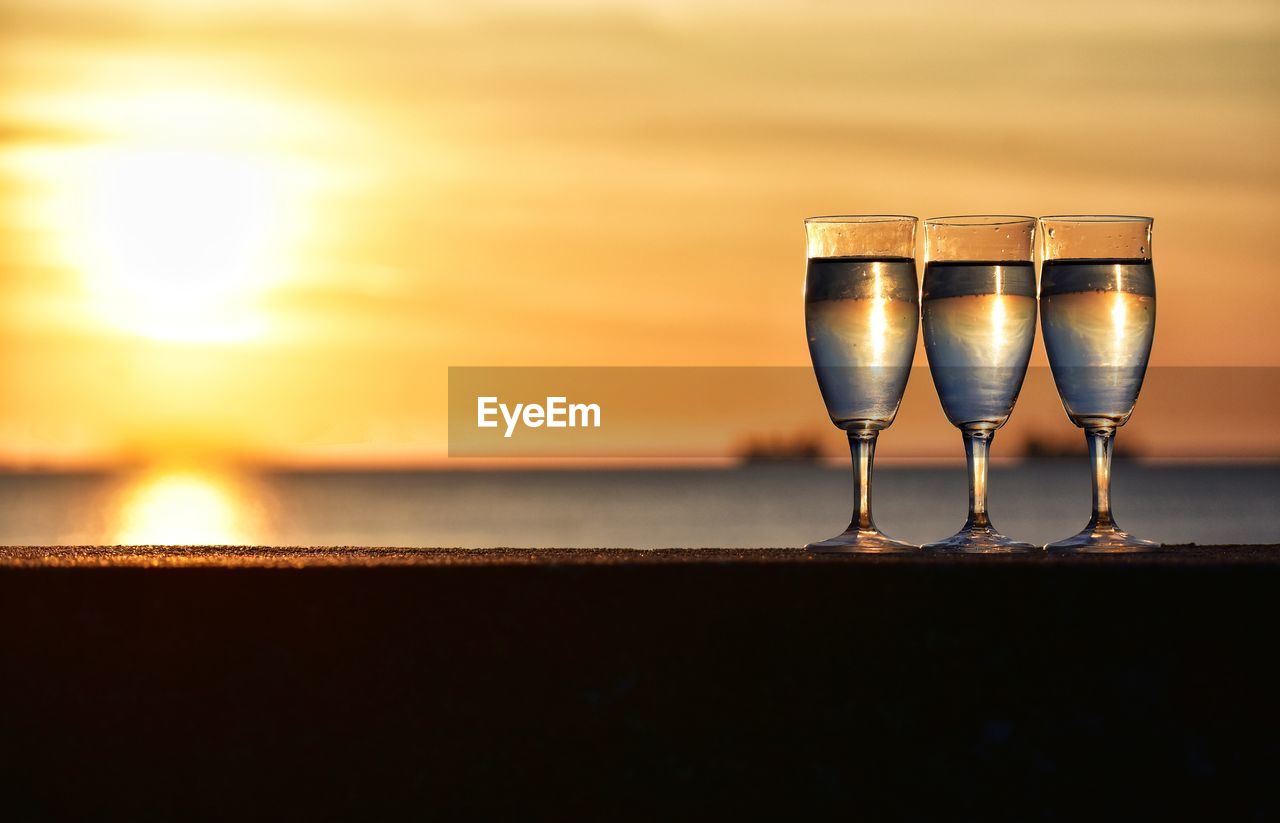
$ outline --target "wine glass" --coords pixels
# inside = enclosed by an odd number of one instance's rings
[[[1093,512],[1087,527],[1077,535],[1046,546],[1050,552],[1111,553],[1159,550],[1161,544],[1133,537],[1118,527],[1111,513],[1110,494],[1112,448],[1115,432],[1131,415],[1142,384],[1154,336],[1156,297],[1151,252],[1152,218],[1123,216],[1054,216],[1041,218],[1043,257],[1041,288],[1042,329],[1052,372],[1065,409],[1072,422],[1085,430],[1093,476]]]
[[[969,477],[969,508],[966,523],[956,535],[924,546],[926,551],[964,553],[1003,553],[1037,551],[1039,546],[1010,539],[994,529],[987,512],[988,455],[996,431],[1008,421],[1024,379],[1035,335],[1036,291],[1033,242],[1036,222],[1032,217],[985,215],[933,218],[925,222],[926,254],[922,307],[925,346],[935,387],[947,418],[963,434]]]
[[[807,269],[805,289],[805,316],[808,344],[819,387],[832,422],[848,434],[854,469],[854,513],[849,527],[840,535],[807,545],[809,551],[882,553],[914,550],[919,547],[887,537],[874,524],[871,512],[871,478],[875,445],[879,432],[893,422],[906,386],[914,354],[919,323],[918,284],[914,258],[916,217],[889,215],[812,217],[805,221],[807,237]]]

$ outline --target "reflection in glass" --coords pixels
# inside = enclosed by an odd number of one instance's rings
[[[876,527],[871,516],[871,480],[875,443],[880,431],[893,423],[909,376],[918,330],[918,286],[914,258],[915,218],[899,216],[844,216],[806,219],[808,245],[805,296],[805,322],[810,352],[821,393],[833,423],[848,434],[854,469],[854,513],[849,527],[839,536],[809,544],[808,550],[823,552],[891,552],[913,550],[916,546],[889,538]]]
[[[923,546],[927,551],[977,553],[1036,551],[1037,546],[1005,537],[993,527],[987,511],[988,454],[996,431],[1007,422],[1023,383],[1035,334],[1036,296],[1033,257],[1034,218],[1010,216],[963,216],[926,220],[926,262],[922,304],[925,345],[935,386],[948,420],[963,432],[969,479],[969,509],[965,524],[955,536]]]
[[[1104,553],[1158,550],[1160,544],[1134,537],[1120,529],[1111,514],[1110,493],[1112,449],[1116,429],[1128,422],[1141,388],[1154,336],[1156,299],[1151,253],[1151,219],[1143,217],[1100,216],[1042,217],[1044,253],[1041,294],[1042,326],[1051,367],[1065,409],[1072,422],[1085,430],[1093,477],[1093,511],[1089,523],[1080,534],[1047,546],[1050,551]]]

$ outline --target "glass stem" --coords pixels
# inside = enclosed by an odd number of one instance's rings
[[[969,478],[969,511],[965,529],[990,529],[990,522],[987,511],[987,484],[989,448],[995,432],[990,429],[964,429],[963,433]]]
[[[1110,497],[1112,455],[1115,430],[1113,426],[1087,427],[1086,432],[1092,475],[1093,495],[1092,502],[1092,515],[1089,525],[1089,529],[1106,528],[1116,528],[1112,517]]]
[[[854,484],[853,491],[854,510],[850,528],[862,531],[875,531],[876,527],[872,519],[871,508],[871,485],[874,454],[878,431],[848,431],[852,459]]]

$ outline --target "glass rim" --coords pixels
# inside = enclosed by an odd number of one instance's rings
[[[997,215],[952,215],[927,218],[926,225],[937,226],[976,227],[1027,224],[1034,224],[1038,218],[1022,215],[1001,214]]]
[[[881,214],[848,214],[846,215],[823,215],[808,217],[803,220],[807,224],[839,224],[843,223],[854,224],[908,222],[918,222],[919,218],[907,215]]]
[[[1099,215],[1077,214],[1064,214],[1062,215],[1048,215],[1038,218],[1043,222],[1050,221],[1068,223],[1095,224],[1109,224],[1150,223],[1154,222],[1154,218],[1147,216],[1125,215]]]

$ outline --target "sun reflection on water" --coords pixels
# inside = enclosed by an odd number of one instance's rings
[[[249,545],[261,543],[261,519],[258,507],[252,502],[244,480],[230,476],[193,470],[154,471],[125,481],[118,495],[113,527],[113,543],[117,545]]]

